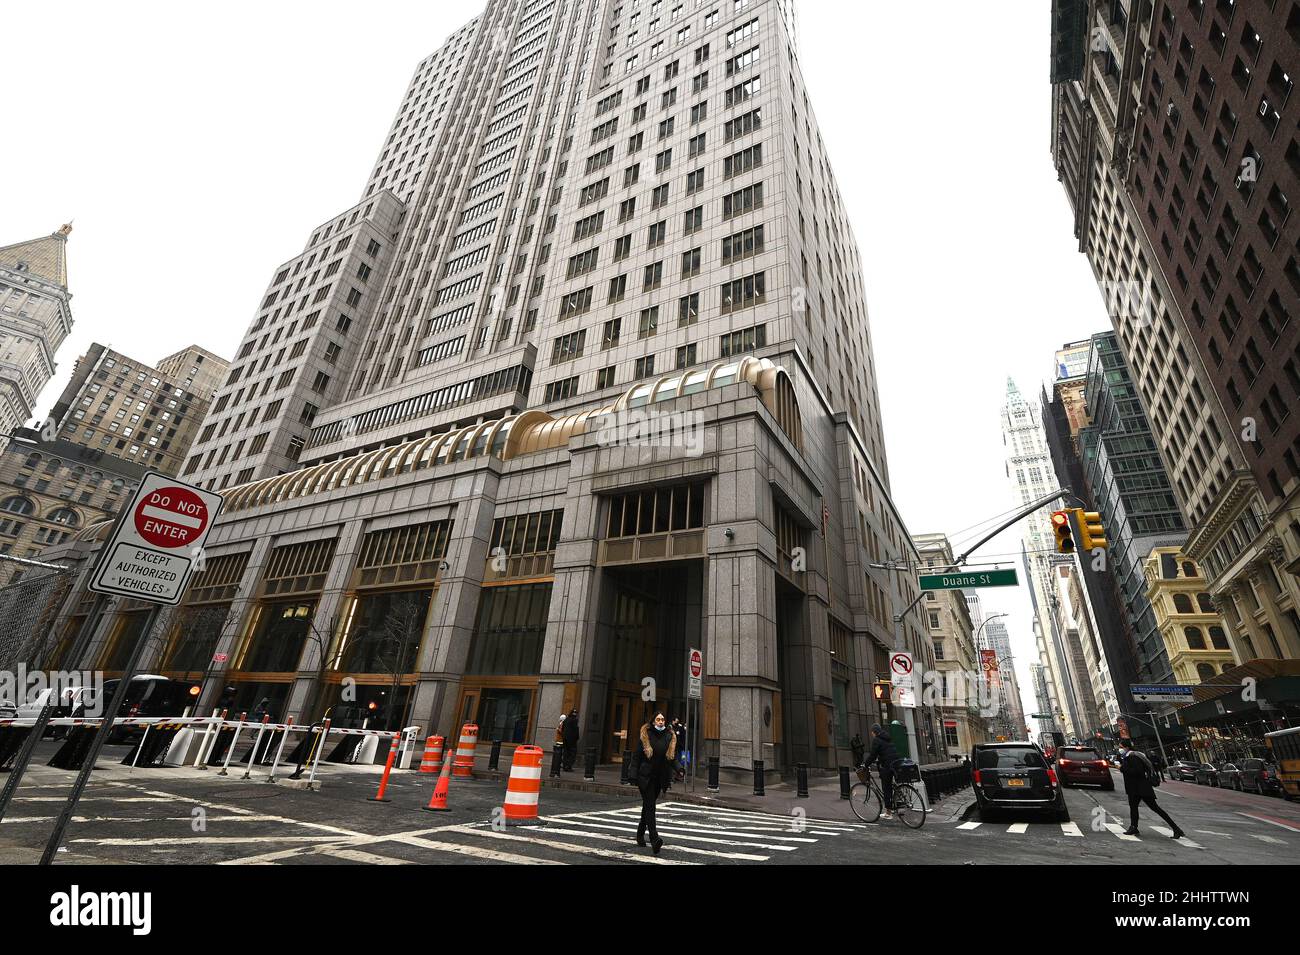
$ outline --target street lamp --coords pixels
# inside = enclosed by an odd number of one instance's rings
[[[993,620],[1009,616],[1009,613],[1004,612],[991,615],[983,620],[976,632],[974,643],[974,648],[978,657],[979,651],[982,649],[981,644],[981,635],[984,628],[987,624]],[[980,669],[983,673],[982,661],[980,661]],[[987,732],[987,723],[985,728]]]

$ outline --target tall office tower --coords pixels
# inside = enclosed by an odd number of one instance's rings
[[[1144,563],[1154,547],[1180,546],[1186,538],[1185,526],[1114,332],[1094,335],[1085,395],[1091,423],[1079,432],[1083,465],[1088,489],[1102,517],[1109,546],[1105,556],[1119,590],[1125,624],[1136,652],[1134,683],[1173,682],[1169,658],[1146,593]]]
[[[66,441],[109,456],[176,476],[207,412],[212,391],[202,395],[185,382],[201,374],[197,369],[211,364],[209,378],[222,379],[227,366],[225,360],[194,345],[178,354],[190,356],[193,362],[178,370],[187,373],[185,378],[175,378],[162,370],[98,344],[93,344],[77,359],[71,378],[49,413],[54,432]]]
[[[220,386],[181,475],[214,491],[296,469],[317,413],[342,399],[391,261],[403,205],[387,190],[335,216],[315,229],[302,252],[279,266]]]
[[[1049,682],[1044,666],[1040,663],[1030,663],[1030,669],[1031,679],[1033,683],[1035,696],[1035,705],[1038,712],[1030,715],[1036,717],[1035,722],[1041,743],[1045,734],[1058,729],[1057,724],[1052,716],[1055,703],[1049,686]]]
[[[165,376],[177,382],[188,392],[210,403],[218,388],[224,381],[229,369],[229,361],[194,344],[158,360],[156,369]]]
[[[0,449],[8,441],[15,428],[25,424],[32,414],[37,396],[53,375],[55,368],[55,353],[70,331],[73,321],[67,284],[66,241],[72,226],[66,225],[49,236],[0,247]]]
[[[1075,233],[1094,270],[1189,529],[1185,552],[1202,563],[1240,659],[1300,654],[1300,528],[1295,524],[1300,424],[1288,411],[1300,395],[1300,330],[1291,322],[1300,292],[1296,218],[1286,215],[1300,188],[1300,156],[1290,87],[1298,59],[1295,0],[1217,0],[1116,2],[1054,0],[1052,17],[1053,159],[1075,213]]]
[[[1034,614],[1035,640],[1055,713],[1068,734],[1085,731],[1089,728],[1082,725],[1084,710],[1080,703],[1075,676],[1066,644],[1067,633],[1060,620],[1056,565],[1073,559],[1055,553],[1055,539],[1051,529],[1051,514],[1061,504],[1048,503],[1022,520],[1023,557]],[[1024,505],[1043,497],[1057,486],[1050,459],[1037,403],[1025,398],[1012,380],[1008,378],[1006,399],[1001,414],[1007,473],[1017,504]]]
[[[549,742],[559,712],[579,705],[584,733],[605,759],[619,759],[646,716],[642,681],[653,676],[658,705],[685,715],[687,649],[703,650],[705,674],[697,714],[702,746],[729,770],[843,763],[852,737],[883,717],[904,719],[920,759],[941,754],[937,707],[877,706],[866,688],[889,672],[889,650],[912,649],[921,672],[934,667],[916,606],[915,547],[891,500],[859,257],[802,81],[790,4],[773,0],[491,0],[480,15],[419,64],[358,206],[316,229],[303,253],[277,270],[185,470],[227,495],[192,602],[228,608],[235,621],[218,637],[230,664],[213,678],[301,717],[308,712],[441,727],[476,718],[485,740]],[[152,665],[166,673],[184,659],[211,660],[213,646],[174,640]],[[93,645],[105,664],[119,659],[125,631],[106,624]],[[637,420],[675,416],[664,432],[636,434]],[[340,698],[343,677],[355,677],[357,699]]]
[[[983,642],[987,643],[988,648],[993,650],[998,663],[999,711],[994,732],[1013,740],[1024,738],[1026,725],[1025,715],[1018,678],[1014,665],[1015,659],[1006,625],[1001,619],[990,619],[985,625]]]

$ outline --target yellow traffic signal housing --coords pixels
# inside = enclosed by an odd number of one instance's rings
[[[1077,509],[1080,537],[1080,544],[1085,551],[1090,552],[1096,549],[1106,549],[1108,545],[1101,516],[1098,512],[1093,512]]]
[[[1075,543],[1068,510],[1059,510],[1052,513],[1051,520],[1054,532],[1057,552],[1064,554],[1071,554],[1075,552]]]

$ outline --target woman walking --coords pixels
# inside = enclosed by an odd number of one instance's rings
[[[635,780],[642,797],[642,809],[636,837],[637,846],[646,846],[645,837],[648,831],[653,852],[658,855],[663,845],[656,828],[655,804],[660,793],[668,789],[671,782],[676,750],[676,738],[662,713],[656,713],[652,723],[641,726],[638,747],[634,750],[629,775]]]

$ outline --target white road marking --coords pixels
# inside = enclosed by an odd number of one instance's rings
[[[982,824],[982,822],[965,822],[958,826],[957,829],[966,830],[971,830],[978,829]]]
[[[1131,841],[1141,841],[1139,837],[1125,834],[1123,827],[1121,825],[1113,823],[1105,823],[1105,828],[1122,840]]]
[[[539,834],[526,833],[521,831],[507,832],[469,826],[463,826],[451,831],[476,836],[523,843],[529,843],[563,852],[569,852],[641,863],[667,865],[699,865],[700,863],[647,854],[640,854],[624,851],[604,849],[548,838]]]
[[[659,805],[660,810],[666,810],[714,815],[720,818],[735,818],[758,821],[770,821],[776,824],[788,823],[795,816],[768,813],[756,811],[737,810],[725,807],[718,807],[670,802],[666,802]],[[802,821],[809,826],[821,828],[834,828],[846,831],[867,830],[867,824],[810,817],[805,817]]]
[[[1007,831],[1008,834],[1023,834],[1027,832],[1028,828],[1028,823],[1021,822],[1009,825]]]
[[[326,855],[361,864],[382,865],[406,865],[415,864],[410,861],[348,848],[341,848],[328,847],[312,851],[313,854]]]
[[[1258,840],[1273,844],[1285,845],[1289,844],[1285,841],[1271,836],[1260,834],[1250,833],[1250,835]]]
[[[752,831],[741,827],[722,827],[685,819],[670,818],[657,821],[657,828],[663,831],[696,832],[721,833],[739,838],[762,838],[785,842],[812,844],[816,843],[818,839],[797,835],[780,835],[761,830]],[[634,829],[639,818],[639,810],[634,810],[629,814],[621,810],[616,810],[603,813],[593,813],[589,816],[610,818],[611,816],[626,820]]]
[[[1185,836],[1181,839],[1173,841],[1191,848],[1202,849],[1204,847],[1194,841],[1189,839]],[[1158,826],[1152,825],[1151,829],[1156,832],[1172,839],[1173,834],[1173,830],[1162,826]]]
[[[1076,822],[1071,821],[1059,823],[1062,831],[1063,835],[1074,837],[1083,837],[1083,833]]]
[[[700,843],[790,852],[795,851],[799,846],[770,844],[687,834],[687,831],[674,831],[674,839]],[[596,816],[592,819],[576,816],[565,816],[564,821],[569,824],[628,833],[635,833],[636,823],[622,824],[619,820]],[[658,828],[668,831],[664,826]]]
[[[1300,827],[1294,826],[1262,816],[1258,816],[1251,813],[1238,811],[1237,814],[1257,821],[1263,822],[1294,832],[1300,833]]]
[[[590,839],[627,844],[627,838],[604,833],[578,829],[561,828],[550,823],[562,821],[564,817],[540,817],[548,823],[546,833],[581,836]],[[674,852],[701,855],[743,861],[767,861],[771,856],[695,848],[687,846],[673,845]]]
[[[77,804],[96,801],[111,801],[117,803],[145,803],[176,802],[178,797],[120,797],[108,795],[81,796]],[[69,800],[67,796],[15,796],[13,802],[52,802],[65,803]]]
[[[195,844],[215,845],[220,844],[238,844],[262,842],[308,842],[312,843],[335,842],[338,838],[331,836],[283,836],[270,834],[244,837],[221,837],[203,834],[190,837],[163,837],[141,838],[114,837],[108,838],[78,838],[67,840],[71,843],[106,846],[190,845]]]
[[[1192,831],[1202,834],[1207,834],[1230,839],[1234,838],[1231,834],[1217,831],[1196,829]],[[1159,832],[1159,827],[1152,827],[1157,828]]]

